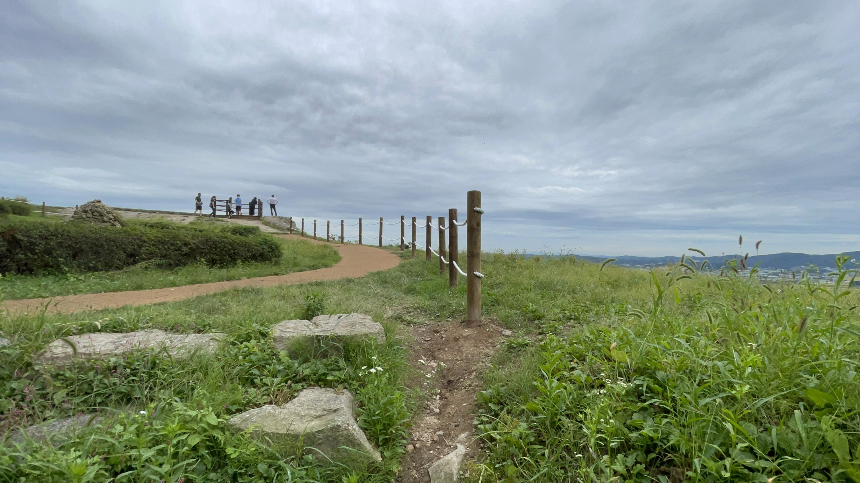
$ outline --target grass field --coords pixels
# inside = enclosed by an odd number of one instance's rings
[[[272,275],[280,275],[332,266],[341,259],[336,250],[329,246],[298,240],[276,239],[282,248],[283,256],[278,263],[241,263],[227,268],[213,268],[201,263],[172,269],[161,269],[144,264],[112,272],[70,273],[59,275],[10,275],[0,279],[0,296],[8,300],[91,293],[110,292],[172,287],[193,284],[215,282]],[[34,217],[9,217],[13,222],[58,223],[57,219]]]
[[[764,286],[754,280],[664,269],[647,272],[580,262],[572,257],[549,259],[498,253],[484,256],[484,315],[513,330],[484,375],[476,426],[484,449],[466,469],[468,482],[673,481],[860,481],[860,408],[858,292],[844,289],[852,275],[846,274],[839,286],[819,286],[809,282]],[[147,412],[149,420],[123,420],[127,431],[110,441],[82,436],[60,447],[34,447],[23,465],[13,452],[0,453],[0,467],[14,468],[9,481],[85,481],[68,475],[91,472],[97,482],[128,471],[127,482],[160,475],[163,480],[211,481],[188,470],[203,468],[219,481],[394,481],[412,413],[421,397],[403,386],[409,370],[404,342],[410,324],[431,320],[458,322],[465,311],[465,286],[450,292],[436,265],[421,259],[357,280],[229,291],[176,303],[85,313],[2,318],[0,334],[16,342],[2,352],[0,407],[3,429],[106,407]],[[384,463],[352,472],[296,456],[282,456],[224,431],[224,419],[247,408],[288,400],[299,388],[313,384],[348,388],[358,394],[360,424],[383,453]],[[125,331],[151,327],[178,332],[224,331],[232,340],[219,356],[184,363],[141,357],[49,373],[33,367],[30,355],[60,336],[96,331]],[[269,327],[282,320],[305,316],[307,311],[328,313],[365,312],[384,324],[389,340],[384,347],[354,347],[318,362],[288,360],[274,351],[268,337]],[[370,380],[357,374],[368,364],[382,365],[384,372]],[[121,456],[146,454],[146,462],[129,461]]]

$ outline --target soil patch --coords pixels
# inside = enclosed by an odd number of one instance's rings
[[[477,444],[475,440],[473,423],[475,410],[476,394],[480,387],[480,374],[496,348],[502,329],[493,322],[486,320],[480,323],[436,322],[412,328],[411,357],[413,366],[419,373],[409,384],[413,387],[419,387],[427,396],[426,403],[418,415],[411,433],[411,439],[404,458],[400,478],[401,483],[425,483],[430,481],[428,469],[434,462],[454,450],[458,441],[467,447],[467,458],[476,454]]]

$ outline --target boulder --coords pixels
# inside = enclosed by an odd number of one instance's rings
[[[11,345],[11,341],[7,339],[0,337],[0,348]]]
[[[237,431],[250,431],[251,436],[261,440],[293,447],[301,445],[305,453],[314,455],[321,461],[331,460],[338,463],[347,465],[381,461],[381,456],[371,445],[355,421],[353,396],[349,391],[320,388],[309,388],[304,390],[294,399],[282,406],[269,405],[247,411],[235,416],[228,421],[228,425]]]
[[[463,445],[457,444],[456,449],[447,455],[435,462],[428,470],[431,483],[456,483],[458,480],[460,467],[462,463],[466,450]]]
[[[21,429],[10,437],[10,441],[17,444],[23,443],[27,438],[35,440],[41,443],[51,442],[55,444],[60,444],[68,440],[78,433],[84,430],[88,427],[99,424],[104,418],[104,414],[94,413],[89,414],[80,414],[73,417],[62,419],[56,419]]]
[[[279,350],[291,351],[296,345],[305,344],[315,339],[334,338],[337,343],[366,338],[372,338],[378,343],[385,343],[385,333],[383,327],[369,316],[361,314],[340,314],[338,315],[323,315],[315,317],[312,321],[302,320],[292,320],[284,321],[273,327],[274,346]]]
[[[82,205],[76,208],[71,218],[73,220],[83,221],[87,223],[119,227],[123,225],[122,219],[117,212],[103,204],[100,200],[93,200]]]
[[[48,345],[46,349],[34,358],[35,363],[43,365],[67,365],[78,359],[107,359],[120,356],[134,351],[145,350],[164,350],[173,358],[185,358],[196,352],[213,353],[218,347],[219,342],[223,335],[219,333],[199,334],[170,334],[161,330],[146,330],[127,333],[95,333],[72,336],[57,340]]]

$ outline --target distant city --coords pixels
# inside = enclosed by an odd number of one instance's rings
[[[740,261],[745,255],[735,254],[720,256],[703,257],[692,251],[686,258],[696,262],[696,266],[701,266],[702,262],[708,260],[704,270],[719,271],[731,260],[737,260],[736,265],[741,275],[749,275],[751,269],[758,268],[758,279],[766,281],[788,281],[799,279],[805,271],[810,279],[823,282],[832,282],[834,277],[828,274],[836,271],[835,260],[837,254],[815,255],[788,252],[765,255],[750,255],[745,261],[746,269],[742,271]],[[577,258],[600,263],[609,258],[616,258],[614,265],[638,269],[648,269],[656,267],[663,267],[677,264],[681,258],[677,256],[655,257],[621,256],[614,257],[602,256],[577,255]],[[860,251],[844,253],[852,258],[846,266],[851,269],[860,269]]]

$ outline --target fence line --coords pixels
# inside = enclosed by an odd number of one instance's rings
[[[410,226],[411,237],[409,244],[413,258],[417,255],[417,248],[425,250],[425,261],[431,261],[433,256],[439,258],[439,273],[444,276],[447,265],[449,288],[456,288],[459,283],[459,277],[466,277],[467,312],[466,321],[481,321],[481,283],[484,276],[481,272],[481,219],[484,212],[481,206],[481,191],[468,191],[467,196],[467,212],[465,221],[459,221],[456,207],[449,209],[447,219],[444,215],[437,218],[437,224],[433,224],[432,216],[427,216],[424,224],[419,225],[416,216],[407,221],[405,214],[401,216],[399,222],[385,222],[383,216],[376,222],[365,223],[361,217],[356,223],[350,223],[340,220],[340,243],[356,241],[359,246],[364,244],[363,226],[378,226],[378,246],[382,247],[385,241],[400,245],[400,251],[405,251],[407,243],[406,227]],[[466,226],[466,266],[465,271],[459,264],[459,234],[457,229],[462,226]],[[391,238],[384,236],[384,226],[395,226],[400,225],[400,238]],[[337,237],[332,237],[330,221],[326,219],[326,241],[336,241]],[[417,231],[420,227],[425,229],[425,245],[417,242]],[[438,251],[432,248],[433,229],[438,231]],[[346,236],[345,227],[357,227],[357,235]],[[304,218],[301,218],[301,235],[306,236]],[[289,217],[290,221],[290,233],[292,233],[293,217]],[[313,233],[316,238],[316,218]]]

